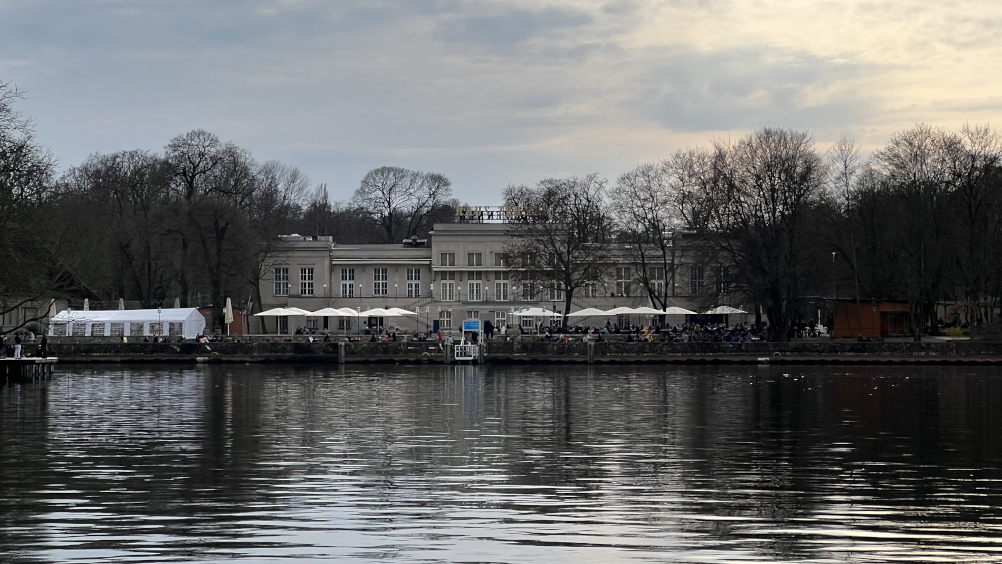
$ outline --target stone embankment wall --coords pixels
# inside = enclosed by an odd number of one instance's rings
[[[958,341],[939,343],[886,343],[826,342],[813,341],[784,343],[646,343],[612,342],[592,343],[594,362],[679,361],[753,361],[763,357],[776,361],[791,361],[798,358],[833,361],[870,358],[874,360],[909,359],[1002,360],[1002,342]],[[60,357],[62,361],[120,362],[221,361],[248,362],[303,362],[338,363],[339,347],[338,342],[323,342],[253,340],[241,342],[193,343],[137,343],[67,341],[50,343],[50,356]],[[587,362],[589,345],[581,342],[559,343],[536,341],[502,342],[488,342],[485,354],[487,362]],[[345,362],[442,362],[446,359],[442,346],[436,341],[373,343],[363,341],[344,343]]]

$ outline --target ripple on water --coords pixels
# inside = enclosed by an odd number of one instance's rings
[[[275,366],[136,367],[90,368],[66,366],[48,385],[4,387],[0,392],[0,551],[3,560],[29,562],[299,561],[304,559],[415,562],[801,561],[805,562],[1002,561],[1002,380],[987,369],[861,368],[833,374],[827,367],[784,368],[648,367],[557,367],[542,369],[474,367],[365,367],[337,370]]]

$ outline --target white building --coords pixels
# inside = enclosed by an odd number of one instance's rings
[[[562,289],[540,288],[519,282],[502,259],[508,237],[506,223],[459,223],[435,224],[428,241],[415,239],[397,244],[343,245],[324,237],[283,236],[273,250],[261,283],[262,309],[294,306],[311,312],[328,307],[364,310],[394,307],[419,312],[418,318],[370,319],[362,322],[373,326],[397,324],[406,331],[440,329],[445,331],[458,330],[465,319],[489,320],[497,326],[514,322],[512,314],[522,308],[540,306],[562,312],[564,297]],[[664,268],[651,267],[646,278],[652,287],[668,289],[670,304],[702,312],[705,306],[727,303],[731,287],[724,270],[698,263],[691,252],[676,266],[674,279]],[[573,295],[572,310],[590,307],[609,309],[620,306],[652,305],[629,252],[613,252],[614,260],[603,270],[603,281]],[[343,318],[291,318],[267,318],[266,333],[291,333],[299,326],[332,331],[358,329]],[[540,320],[525,317],[523,324],[529,326]],[[611,321],[642,323],[643,319]],[[593,319],[584,322],[595,325],[602,321]],[[715,274],[709,280],[706,271]]]

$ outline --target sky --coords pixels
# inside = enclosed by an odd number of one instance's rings
[[[58,155],[62,169],[80,163],[90,154],[138,148],[159,151],[173,136],[200,127],[251,151],[259,161],[274,159],[300,168],[316,183],[327,183],[332,200],[348,199],[368,170],[386,165],[443,173],[453,181],[454,196],[471,205],[496,205],[506,184],[597,172],[611,181],[641,163],[671,156],[674,151],[741,135],[766,126],[810,131],[821,150],[844,133],[868,151],[878,148],[891,134],[921,122],[957,131],[965,122],[1002,124],[1002,2],[987,0],[932,1],[650,0],[589,1],[447,0],[0,0],[0,78],[29,92],[19,109],[34,117],[38,138]]]

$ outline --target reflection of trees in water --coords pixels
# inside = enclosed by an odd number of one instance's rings
[[[1002,379],[964,374],[964,370],[917,369],[843,370],[836,376],[828,368],[602,367],[354,367],[340,372],[325,367],[213,366],[196,369],[102,369],[75,376],[57,376],[46,398],[41,388],[3,389],[0,434],[0,541],[6,547],[38,545],[41,535],[115,531],[119,541],[78,535],[80,546],[105,550],[131,548],[145,537],[139,519],[170,539],[158,554],[196,554],[213,547],[260,547],[247,512],[291,516],[323,507],[325,519],[337,520],[361,507],[384,512],[372,527],[388,527],[465,507],[544,516],[546,520],[569,517],[643,525],[653,532],[690,532],[703,543],[740,541],[750,525],[763,530],[793,527],[809,518],[813,527],[906,528],[923,522],[978,522],[993,514],[1000,500],[998,482],[974,482],[959,469],[974,468],[974,478],[996,478],[1001,460]],[[792,559],[819,551],[810,534],[777,533],[752,543],[759,554]],[[849,522],[853,508],[871,504],[900,510],[894,518]],[[40,518],[55,510],[75,518],[50,517],[50,527],[37,527]]]
[[[44,531],[32,525],[37,514],[49,511],[38,492],[46,490],[52,481],[50,472],[43,464],[48,455],[48,442],[47,383],[19,385],[11,384],[0,387],[0,559],[10,562],[30,562],[42,560],[18,548],[38,545],[44,538]]]

